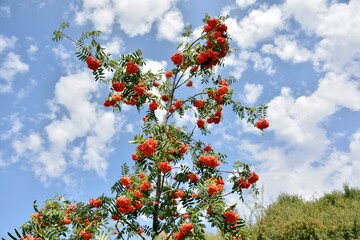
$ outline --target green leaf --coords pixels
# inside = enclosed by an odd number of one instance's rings
[[[129,174],[130,170],[129,165],[128,167],[127,163],[124,163],[121,167],[121,174],[124,176]]]
[[[17,238],[12,235],[12,234],[8,232],[7,234],[13,239],[15,240],[19,240]]]
[[[33,208],[35,212],[39,212],[36,202],[36,199],[33,203]]]

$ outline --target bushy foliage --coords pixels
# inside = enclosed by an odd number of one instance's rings
[[[270,205],[265,212],[265,214],[252,229],[254,239],[262,240],[269,239],[287,240],[292,239],[314,240],[319,239],[360,239],[360,189],[352,188],[345,184],[343,191],[336,191],[326,194],[322,197],[313,201],[305,201],[302,197],[295,195],[283,194],[278,197],[277,201]]]

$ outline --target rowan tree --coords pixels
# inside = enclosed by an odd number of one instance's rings
[[[224,58],[232,52],[229,42],[230,38],[225,21],[227,17],[221,16],[215,18],[205,15],[204,24],[201,35],[195,39],[191,26],[187,27],[182,36],[188,40],[180,43],[177,50],[168,58],[173,63],[171,67],[156,73],[143,70],[146,63],[140,49],[130,54],[124,54],[114,61],[97,40],[102,32],[96,31],[85,32],[76,41],[64,33],[69,23],[63,23],[53,36],[53,40],[57,42],[64,38],[69,39],[75,43],[78,59],[85,62],[96,80],[109,85],[109,92],[104,101],[103,106],[116,111],[121,111],[124,105],[133,106],[142,114],[143,123],[141,133],[135,135],[130,143],[136,145],[136,151],[130,156],[125,156],[134,164],[123,164],[121,174],[111,189],[114,196],[101,196],[90,199],[88,203],[71,203],[62,197],[47,200],[40,209],[34,204],[35,211],[30,220],[21,227],[23,233],[15,232],[18,237],[25,240],[36,239],[101,239],[110,231],[117,240],[135,237],[142,239],[161,237],[165,239],[205,239],[206,221],[220,231],[224,239],[247,239],[248,235],[244,229],[245,222],[236,211],[236,205],[228,206],[224,197],[230,194],[235,194],[243,201],[243,190],[250,187],[256,192],[256,181],[260,178],[247,164],[234,160],[231,171],[227,170],[226,154],[215,151],[213,147],[203,140],[211,134],[209,126],[221,124],[223,120],[223,109],[229,106],[237,116],[262,131],[270,125],[265,118],[267,106],[250,107],[234,100],[234,91],[231,86],[235,79],[218,75],[216,69],[224,66]],[[179,126],[174,119],[175,113],[181,117],[185,114],[191,114],[197,119],[191,127]],[[143,224],[140,217],[150,218],[151,224]],[[195,138],[196,133],[201,133],[199,138]],[[198,88],[192,88],[195,82]],[[15,235],[9,234],[12,238],[16,239]]]

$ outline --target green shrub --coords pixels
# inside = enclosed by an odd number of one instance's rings
[[[283,194],[278,197],[277,201],[270,205],[266,210],[264,214],[251,229],[254,239],[263,240],[289,240],[293,239],[299,240],[346,239],[360,239],[360,190],[344,185],[343,192],[337,191],[326,194],[320,199],[312,201],[306,201],[299,196],[293,195]]]

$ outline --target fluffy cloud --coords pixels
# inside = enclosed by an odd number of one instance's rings
[[[233,68],[230,70],[230,74],[235,77],[235,78],[240,79],[244,71],[248,68],[248,64],[247,62],[250,57],[249,58],[249,53],[246,51],[241,51],[238,55],[232,54],[226,57],[224,62],[225,66]]]
[[[98,91],[98,83],[94,82],[90,74],[83,72],[60,78],[55,87],[55,95],[52,101],[53,108],[51,122],[45,126],[45,132],[41,133],[34,133],[28,137],[20,137],[13,141],[13,146],[18,156],[25,154],[35,156],[29,159],[30,163],[35,174],[41,181],[46,183],[49,179],[62,178],[65,176],[70,162],[75,166],[87,170],[94,170],[99,176],[105,176],[108,165],[106,158],[113,150],[109,146],[110,141],[121,128],[124,122],[123,119],[118,119],[113,112],[103,110],[98,108],[97,104],[93,102],[93,98]]]
[[[5,122],[9,122],[9,126],[8,126],[6,131],[2,132],[0,135],[0,140],[7,140],[14,136],[16,136],[24,126],[24,125],[20,120],[18,116],[18,114],[13,114],[9,116],[8,116],[3,119],[1,119]]]
[[[295,40],[290,39],[288,36],[280,36],[275,38],[274,43],[275,44],[266,44],[262,46],[262,52],[269,54],[274,54],[284,61],[289,61],[293,63],[299,63],[304,62],[310,60],[311,56],[311,55],[310,51],[305,48],[298,46],[298,42]]]
[[[0,83],[0,93],[11,92],[12,90],[12,86],[15,76],[18,74],[26,73],[29,69],[29,65],[23,62],[21,59],[20,55],[17,54],[13,52],[9,52],[5,57],[2,62],[0,66],[0,71],[2,74],[0,75],[0,79],[4,80],[4,83]]]
[[[359,74],[359,64],[358,57],[360,54],[360,49],[358,44],[360,40],[360,32],[357,27],[360,20],[358,13],[360,10],[360,2],[355,0],[344,3],[331,2],[324,0],[317,0],[313,1],[307,0],[287,0],[283,7],[284,12],[289,17],[293,17],[300,25],[307,35],[314,35],[320,40],[316,42],[313,59],[314,63],[318,70],[325,71],[336,71],[340,72],[344,71]],[[279,57],[284,56],[283,54],[278,54]],[[280,53],[276,49],[275,52]],[[277,45],[282,46],[279,43]]]
[[[118,36],[113,36],[108,42],[104,44],[104,49],[105,47],[106,51],[113,55],[117,56],[123,53],[125,48],[124,47],[124,43],[122,39]]]
[[[9,6],[0,6],[0,17],[10,17],[11,15],[11,10]]]
[[[161,19],[171,17],[171,15],[165,15],[171,8],[175,2],[175,0],[161,0],[151,1],[133,0],[131,1],[127,0],[123,1],[107,0],[98,1],[90,0],[83,0],[82,9],[76,12],[75,21],[79,24],[84,24],[88,21],[92,22],[96,29],[98,29],[106,33],[111,33],[113,24],[117,22],[125,33],[131,37],[144,34],[150,31],[152,26],[156,21],[160,21],[160,25],[162,26],[161,34],[163,30],[166,26],[161,21]],[[176,12],[171,12],[167,14],[174,14],[178,16]]]
[[[345,108],[355,111],[360,111],[360,92],[359,83],[351,80],[346,74],[329,73],[320,80],[317,90],[308,96],[293,97],[290,88],[283,87],[280,95],[271,100],[269,104],[268,118],[271,126],[268,130],[274,132],[275,138],[270,147],[264,144],[256,144],[246,140],[241,141],[238,147],[251,161],[255,162],[256,168],[261,174],[265,189],[272,189],[265,194],[270,197],[274,197],[281,192],[301,194],[308,198],[312,197],[315,191],[320,194],[340,187],[345,181],[356,185],[360,180],[352,169],[359,169],[359,165],[356,161],[356,155],[359,151],[359,130],[353,134],[349,147],[349,152],[332,150],[329,155],[329,149],[334,149],[331,142],[328,138],[324,123],[340,109]],[[348,94],[339,96],[338,92],[345,92]]]
[[[52,50],[52,51],[55,55],[55,57],[59,58],[59,59],[63,61],[61,62],[66,62],[70,57],[70,55],[67,49],[61,44],[60,43],[57,47],[53,47]]]
[[[4,52],[6,49],[10,49],[14,47],[17,40],[18,39],[14,36],[8,37],[4,35],[0,34],[0,54]]]
[[[263,86],[259,84],[256,84],[246,83],[244,87],[244,91],[245,101],[249,103],[250,104],[254,104],[262,93],[263,89]]]
[[[273,36],[277,30],[283,28],[283,14],[281,10],[278,6],[275,5],[268,8],[260,9],[253,9],[246,17],[242,18],[239,22],[234,18],[230,18],[225,21],[228,26],[228,31],[231,35],[233,40],[237,43],[238,47],[243,48],[252,48],[256,47],[257,43]]]
[[[359,85],[357,82],[349,80],[345,74],[339,75],[332,73],[328,73],[324,78],[319,81],[319,87],[314,93],[309,96],[302,96],[294,99],[291,93],[291,89],[283,88],[281,92],[281,96],[275,97],[269,104],[269,118],[272,123],[272,128],[277,136],[294,145],[303,144],[308,144],[311,142],[315,145],[322,145],[327,143],[325,134],[318,124],[324,121],[330,116],[343,107],[356,111],[360,111],[360,94]],[[346,95],[338,95],[339,92],[346,92]]]
[[[358,156],[360,156],[360,129],[359,129],[351,136],[349,146],[349,151],[339,151],[335,150],[330,154],[328,162],[326,162],[324,168],[326,168],[333,177],[333,182],[338,182],[343,183],[348,182],[354,186],[360,186],[360,177],[357,176],[360,170],[360,163],[358,160]]]
[[[252,66],[255,71],[262,71],[269,75],[275,74],[275,70],[273,64],[273,60],[269,57],[264,56],[257,52],[253,52],[245,50],[241,50],[238,54],[233,54],[229,56],[226,57],[225,62],[225,66],[233,68],[230,70],[230,74],[235,77],[235,78],[240,79],[244,71],[245,72],[249,67],[249,65]]]
[[[131,1],[115,1],[114,3],[120,26],[121,29],[130,36],[142,35],[149,32],[153,23],[157,20],[170,9],[174,2],[174,0],[159,0],[151,1],[133,0]]]
[[[77,24],[84,25],[87,21],[91,21],[95,28],[105,33],[112,33],[112,26],[114,22],[115,17],[115,13],[113,7],[112,2],[108,0],[102,0],[98,1],[90,0],[84,0],[83,3],[82,10],[76,12],[75,21]]]
[[[240,151],[251,156],[251,160],[256,163],[256,170],[261,175],[259,184],[263,184],[265,189],[266,202],[274,200],[279,193],[285,192],[293,194],[299,194],[309,200],[317,196],[336,189],[340,189],[346,181],[351,186],[358,186],[360,182],[360,178],[357,173],[360,169],[360,165],[358,161],[358,155],[360,152],[360,132],[358,129],[351,137],[349,145],[349,152],[333,150],[330,154],[325,154],[321,157],[315,158],[318,162],[314,164],[314,157],[308,157],[298,153],[303,150],[304,145],[299,145],[297,149],[286,149],[276,146],[267,147],[260,144],[254,144],[247,141],[242,141],[238,146]]]
[[[173,42],[177,42],[179,41],[181,36],[180,35],[182,32],[184,28],[183,17],[181,12],[177,10],[171,10],[165,14],[160,18],[159,23],[157,37],[159,39],[163,39],[168,40]]]
[[[267,54],[274,54],[282,60],[295,64],[307,61],[312,62],[316,71],[321,71],[321,77],[318,81],[317,89],[310,94],[295,97],[290,87],[282,87],[280,96],[276,96],[269,102],[268,117],[270,124],[268,135],[271,139],[271,146],[266,142],[261,144],[252,142],[248,140],[242,140],[238,146],[240,152],[246,160],[251,161],[261,176],[260,184],[264,184],[266,198],[274,200],[279,193],[284,192],[300,194],[310,200],[315,195],[341,188],[342,183],[347,182],[353,186],[358,186],[360,181],[357,173],[360,167],[357,159],[360,149],[360,130],[355,131],[350,138],[347,150],[338,150],[335,144],[330,137],[331,133],[328,129],[328,120],[335,116],[342,108],[360,112],[360,86],[357,80],[359,73],[359,63],[358,58],[360,49],[358,44],[360,32],[355,26],[359,19],[358,13],[360,5],[359,1],[351,1],[344,3],[331,2],[324,0],[307,1],[299,0],[287,0],[280,8],[285,21],[280,36],[266,34],[262,36],[275,36],[272,43],[267,43],[261,47],[261,52]],[[242,20],[234,28],[243,40],[237,42],[239,46],[256,46],[247,43],[248,35],[254,37],[254,43],[259,42],[260,34],[240,35],[240,25],[250,14]],[[301,27],[301,31],[293,32],[290,21],[293,17]],[[248,61],[252,58],[249,51],[248,56],[241,58]],[[243,133],[254,133],[243,127]]]
[[[256,52],[252,52],[249,56],[251,61],[253,62],[253,66],[254,70],[259,71],[263,71],[267,73],[269,75],[271,75],[275,73],[275,70],[273,66],[273,61],[271,58],[263,56]]]
[[[287,0],[284,6],[284,12],[288,17],[292,17],[298,22],[299,22],[303,30],[310,34],[314,31],[320,20],[321,14],[325,12],[327,7],[327,0]]]
[[[318,36],[322,37],[322,39],[317,45],[315,51],[315,63],[321,70],[330,71],[345,71],[354,74],[360,74],[359,65],[360,47],[359,49],[360,36],[360,32],[358,28],[358,24],[360,20],[360,17],[358,13],[360,10],[360,1],[351,1],[347,4],[341,3],[331,5],[327,10],[327,11],[320,15],[318,25],[317,23],[315,31]]]
[[[19,139],[17,139],[12,142],[12,146],[15,150],[18,155],[22,155],[23,153],[27,151],[36,152],[40,150],[42,144],[42,140],[41,136],[37,133],[32,133],[28,135],[30,136],[25,136]]]
[[[242,9],[243,9],[250,6],[251,5],[252,5],[257,1],[255,0],[236,0],[236,2],[237,6],[241,8]]]
[[[38,48],[36,44],[31,44],[27,50],[27,52],[30,56],[31,55],[35,54],[38,50]]]

